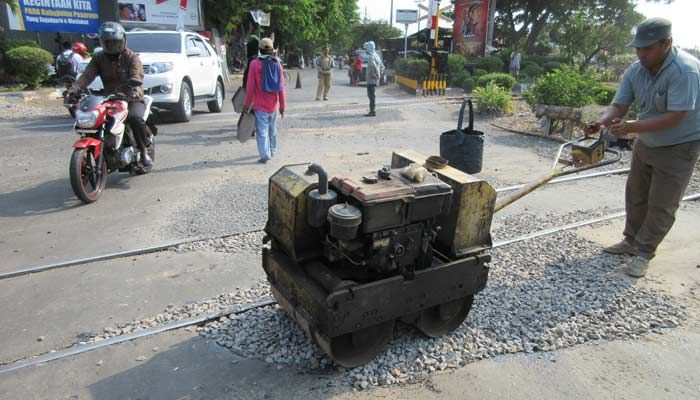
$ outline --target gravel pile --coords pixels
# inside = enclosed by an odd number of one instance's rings
[[[182,237],[199,236],[211,236],[229,233],[233,231],[247,229],[261,226],[267,219],[267,183],[263,184],[248,183],[232,178],[218,187],[204,191],[204,194],[189,204],[186,208],[176,211],[172,224],[168,228],[170,232]]]
[[[432,372],[461,366],[482,359],[509,353],[551,351],[592,341],[630,339],[651,333],[664,333],[665,329],[676,327],[686,318],[685,308],[669,296],[656,291],[635,286],[635,281],[616,271],[623,258],[602,254],[594,243],[580,239],[573,232],[563,232],[543,239],[517,243],[492,251],[493,258],[488,286],[476,299],[475,304],[466,322],[454,332],[441,338],[429,339],[405,326],[399,328],[394,339],[383,353],[367,365],[353,369],[332,368],[333,364],[277,306],[263,308],[210,324],[201,331],[204,336],[244,356],[282,365],[291,365],[304,369],[325,369],[332,374],[337,372],[345,382],[361,389],[373,386],[416,382],[426,379]],[[544,228],[541,222],[521,215],[510,222],[526,226],[528,231]]]
[[[235,292],[225,293],[213,298],[199,302],[192,302],[179,307],[171,304],[162,312],[153,317],[141,319],[104,328],[102,333],[85,338],[85,342],[94,342],[103,340],[111,337],[128,334],[148,329],[193,317],[219,312],[235,306],[251,304],[264,298],[271,297],[268,284],[262,281],[252,288],[247,289],[235,288]]]
[[[536,219],[532,215],[522,214],[507,216],[501,216],[495,215],[492,227],[492,236],[494,241],[509,239],[543,230],[605,216],[622,210],[616,209],[611,209],[607,207],[594,210],[579,210],[562,215],[555,212],[546,212],[542,216],[537,218],[537,222],[532,225],[526,222]],[[546,238],[539,240],[549,240]]]
[[[211,239],[183,244],[170,250],[179,253],[194,251],[203,251],[218,252],[234,254],[244,251],[253,252],[258,255],[262,255],[262,239],[265,234],[263,230],[254,232],[221,238]]]

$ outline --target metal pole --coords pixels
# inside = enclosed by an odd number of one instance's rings
[[[404,47],[404,58],[407,58],[407,42],[408,32],[407,34],[408,27],[408,23],[405,23],[405,30]]]
[[[393,0],[391,0],[390,7],[391,5],[390,18],[390,26],[393,26]]]
[[[494,32],[495,18],[496,6],[497,0],[490,0],[489,9],[489,14],[486,43],[486,47],[493,47],[493,40]]]

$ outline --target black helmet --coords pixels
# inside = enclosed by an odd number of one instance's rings
[[[124,28],[120,24],[113,22],[104,22],[99,29],[99,37],[101,45],[105,54],[114,55],[121,53],[126,48],[126,36]]]

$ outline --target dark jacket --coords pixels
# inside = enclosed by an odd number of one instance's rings
[[[84,91],[97,76],[101,76],[105,92],[111,94],[118,93],[129,94],[132,90],[128,85],[128,81],[133,78],[143,82],[144,78],[144,73],[143,66],[138,55],[127,48],[122,51],[114,62],[102,52],[95,54],[86,68],[78,80],[77,85]],[[141,102],[143,99],[143,86],[137,88]]]

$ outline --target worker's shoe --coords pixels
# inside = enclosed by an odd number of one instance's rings
[[[625,239],[620,242],[610,246],[604,248],[603,251],[610,254],[626,254],[636,256],[640,254],[640,252],[629,240]]]
[[[374,117],[376,116],[376,112],[374,111],[370,111],[369,113],[365,114],[365,117]]]
[[[644,277],[648,269],[650,259],[640,255],[636,255],[628,260],[623,266],[622,271],[626,273],[627,275],[635,278],[639,278]]]

